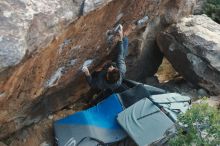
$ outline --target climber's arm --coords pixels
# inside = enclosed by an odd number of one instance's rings
[[[124,52],[123,42],[120,40],[117,45],[117,50],[118,48],[117,52],[118,51],[116,62],[117,66],[119,70],[122,74],[124,76],[126,71],[126,67],[125,63]]]
[[[128,40],[126,36],[125,38],[123,35],[123,32],[122,27],[118,33],[119,33],[119,41],[117,45],[116,49],[118,49],[117,51],[118,55],[117,53],[116,63],[118,68],[123,76],[125,76],[126,69],[125,58],[126,54],[127,55],[128,44]]]

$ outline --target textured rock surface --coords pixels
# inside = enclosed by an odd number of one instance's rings
[[[207,0],[196,0],[196,4],[194,8],[193,14],[196,15],[203,14],[203,9],[205,4]]]
[[[0,146],[7,146],[7,145],[1,142],[0,141]]]
[[[93,1],[89,0],[85,0],[85,8],[83,5],[84,0],[33,0],[29,1],[25,0],[19,0],[13,1],[9,0],[0,1],[0,24],[1,22],[0,29],[0,71],[5,69],[8,67],[13,66],[19,63],[24,57],[26,53],[29,54],[35,50],[39,49],[49,44],[57,34],[61,33],[67,26],[80,16],[82,8],[87,12],[91,11],[107,3],[107,0],[99,0]],[[94,5],[88,4],[90,2]]]
[[[158,37],[157,42],[160,48],[176,70],[181,74],[189,81],[204,88],[212,93],[216,94],[220,94],[220,25],[211,20],[210,18],[204,15],[198,15],[182,19],[180,23],[170,26],[167,31],[161,33]]]
[[[99,7],[100,6],[108,2],[113,1],[111,0],[84,0],[83,3],[82,8],[81,6],[83,13],[83,15],[87,14],[92,11]]]
[[[90,12],[86,15],[77,18],[79,10],[84,10],[80,5],[82,1],[39,1],[39,3],[33,1],[26,6],[27,1],[16,1],[15,4],[8,0],[0,3],[8,5],[8,3],[23,11],[24,15],[29,13],[28,5],[36,9],[42,9],[43,12],[36,13],[31,20],[27,19],[30,23],[25,24],[28,28],[15,28],[15,30],[23,32],[18,38],[25,39],[26,47],[19,48],[26,54],[26,57],[22,56],[9,66],[17,64],[17,65],[5,70],[0,73],[0,138],[5,137],[18,130],[24,127],[37,122],[41,119],[62,108],[72,103],[76,102],[79,98],[83,98],[82,94],[88,91],[88,87],[80,70],[85,62],[90,64],[89,68],[92,71],[112,57],[112,49],[107,45],[106,38],[106,32],[114,26],[119,21],[123,23],[125,29],[131,24],[141,19],[147,15],[150,19],[148,25],[135,29],[129,36],[130,40],[128,62],[128,77],[141,80],[147,75],[151,75],[155,73],[161,61],[163,56],[157,47],[155,39],[157,34],[167,26],[178,21],[178,19],[191,13],[193,7],[194,1],[188,0],[148,0],[131,0],[127,1],[123,0],[105,1],[101,4],[98,2],[91,5],[100,7]],[[18,14],[23,16],[22,13],[16,13],[10,16],[17,16],[10,21],[1,15],[1,19],[8,20],[0,22],[8,22],[4,26],[8,25],[15,20],[23,22],[22,17],[17,17]],[[22,3],[23,9],[16,5]],[[5,33],[11,31],[5,31],[2,27],[1,31]],[[59,23],[54,23],[57,18]],[[159,62],[155,62],[159,57]],[[9,12],[3,14],[9,15]],[[45,4],[39,6],[37,4]],[[63,17],[67,13],[67,17]]]

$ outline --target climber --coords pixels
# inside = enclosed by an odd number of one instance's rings
[[[117,31],[117,36],[118,40],[117,44],[115,48],[117,52],[117,55],[115,63],[113,62],[107,64],[103,67],[101,71],[96,72],[91,75],[87,67],[83,67],[82,70],[84,72],[87,81],[92,88],[98,89],[103,91],[109,89],[112,91],[113,91],[119,87],[122,83],[122,81],[125,76],[126,69],[125,60],[126,55],[127,57],[128,49],[128,39],[126,33],[123,32],[123,28],[122,25],[119,25],[119,27]]]

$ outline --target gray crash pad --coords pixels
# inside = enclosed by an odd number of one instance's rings
[[[153,95],[149,97],[154,101],[154,102],[159,104],[160,106],[164,108],[164,110],[168,112],[170,117],[173,121],[177,121],[177,116],[180,114],[184,113],[189,109],[190,105],[191,98],[187,96],[184,96],[180,94],[176,93],[165,93],[167,94],[163,94]]]
[[[156,106],[147,98],[144,98],[123,111],[123,112],[119,113],[118,117],[117,119],[119,123],[132,139],[140,146],[145,146],[150,144],[158,140],[163,138],[166,131],[168,129],[174,125],[174,122]]]

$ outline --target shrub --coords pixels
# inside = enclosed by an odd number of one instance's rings
[[[207,1],[204,6],[204,13],[208,15],[210,17],[215,21],[218,23],[220,23],[220,0],[207,0]]]
[[[208,106],[208,104],[202,103],[201,104],[197,104],[193,105],[191,109],[187,111],[184,115],[182,115],[177,119],[179,119],[177,128],[177,132],[175,136],[176,137],[171,138],[169,142],[169,145],[174,146],[189,146],[193,145],[198,146],[219,146],[220,142],[220,111],[217,109],[213,107]]]

